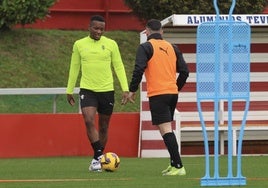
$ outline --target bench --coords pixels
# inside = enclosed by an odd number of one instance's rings
[[[175,112],[175,125],[176,123],[175,130],[174,130],[176,134],[179,147],[179,151],[181,154],[181,151],[182,135],[185,132],[202,132],[202,126],[200,125],[189,126],[185,125],[181,126],[181,114],[177,109]],[[244,135],[243,140],[249,139],[250,140],[252,139],[257,140],[264,139],[268,140],[268,136],[267,136],[263,138],[249,137],[245,137],[245,133],[248,131],[268,131],[268,124],[262,125],[253,125],[247,124],[244,129]],[[226,125],[220,125],[218,128],[219,134],[220,154],[224,156],[225,152],[224,143],[227,139],[224,134],[228,132],[228,126]],[[233,142],[232,146],[233,156],[237,156],[237,144],[238,136],[240,129],[240,125],[233,125],[232,134]],[[215,130],[214,125],[210,124],[206,127],[206,130],[208,134],[208,139],[210,140],[214,140],[214,132]],[[198,138],[193,141],[203,141],[203,138],[198,137]],[[213,136],[209,135],[209,132],[213,133]]]

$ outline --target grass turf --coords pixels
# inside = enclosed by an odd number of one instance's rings
[[[68,78],[69,69],[72,47],[75,40],[88,36],[88,31],[47,30],[27,29],[15,29],[10,31],[0,33],[0,67],[1,71],[0,78],[0,88],[18,88],[55,87],[66,87]],[[56,95],[0,95],[0,113],[52,113],[53,100]],[[103,34],[117,41],[125,67],[128,80],[130,82],[135,61],[136,50],[139,44],[139,32],[135,31],[108,31]],[[139,100],[136,100],[134,104],[120,105],[121,101],[122,93],[118,79],[114,76],[115,96],[115,103],[114,112],[139,112]],[[78,109],[77,106],[72,108],[67,104],[65,95],[57,95],[57,113],[77,113]],[[139,99],[139,92],[137,92],[137,99]],[[79,86],[79,78],[76,85]]]
[[[88,164],[91,158],[85,157],[57,157],[55,158],[31,158],[9,159],[0,159],[0,164],[1,168],[0,173],[0,187],[10,188],[23,187],[31,188],[32,187],[37,188],[50,187],[79,188],[85,187],[104,188],[102,187],[116,188],[120,187],[137,188],[145,187],[147,188],[178,187],[193,188],[200,187],[200,180],[204,175],[204,157],[182,157],[187,172],[187,176],[162,176],[160,172],[168,166],[168,158],[121,158],[120,168],[115,172],[104,172],[100,173],[88,172]],[[247,187],[264,188],[268,186],[268,156],[242,156],[242,170],[243,174],[247,179]],[[220,157],[221,165],[221,174],[226,174],[226,164],[227,156]],[[231,186],[235,188],[240,186]]]

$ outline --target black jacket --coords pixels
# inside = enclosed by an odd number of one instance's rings
[[[153,48],[150,42],[147,41],[147,42],[140,44],[137,50],[136,56],[136,60],[134,69],[131,82],[130,81],[129,91],[134,92],[136,92],[142,79],[142,77],[147,66],[147,63],[151,58],[153,54]],[[177,69],[177,71],[179,74],[177,81],[178,91],[180,91],[183,87],[189,75],[189,72],[188,67],[179,48],[175,45],[172,45],[174,49],[177,59],[176,65]],[[154,33],[149,36],[147,40],[153,39],[162,40],[163,40],[162,36],[158,33]]]

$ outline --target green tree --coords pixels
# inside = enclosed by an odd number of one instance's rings
[[[177,1],[171,0],[131,0],[124,0],[125,4],[132,9],[135,14],[142,20],[147,20],[151,18],[163,19],[173,14],[215,14],[215,8],[214,10],[213,0],[175,0]],[[237,0],[235,8],[233,14],[257,14],[262,13],[265,7],[268,3],[268,0]],[[232,0],[218,0],[218,5],[221,14],[228,14],[231,4]]]
[[[48,15],[49,11],[49,7],[50,7],[54,4],[56,0],[0,0],[0,30],[10,29],[13,25],[20,24],[24,25],[27,24],[33,23],[38,19],[43,19]]]

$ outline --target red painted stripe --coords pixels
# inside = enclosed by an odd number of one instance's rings
[[[178,102],[177,107],[178,110],[182,112],[194,112],[198,111],[196,102]],[[252,111],[259,111],[268,110],[268,101],[251,101],[250,104],[249,110]],[[214,103],[212,102],[203,102],[201,103],[202,111],[205,112],[214,111]],[[245,102],[241,101],[242,102],[233,102],[233,108],[232,106],[233,111],[243,111],[245,108]],[[142,109],[145,111],[149,111],[149,104],[147,101],[143,101],[145,102],[142,102]],[[227,102],[224,102],[224,109],[228,110],[228,106]]]
[[[268,72],[268,62],[262,63],[251,62],[250,67],[250,71],[253,72]],[[267,59],[268,61],[268,58]]]
[[[191,63],[193,62],[189,63],[191,62],[187,62],[188,67],[190,74],[193,73],[197,72],[196,71],[196,63]]]
[[[250,85],[250,90],[251,92],[264,91],[268,91],[268,82],[251,82]]]
[[[149,111],[150,110],[149,106],[149,102],[147,101],[142,101],[142,105],[141,103],[142,107],[141,106],[142,110],[143,111]]]
[[[181,111],[188,112],[197,111],[197,106],[196,102],[178,102],[177,107],[178,110]],[[202,110],[205,111],[212,111],[214,110],[214,106],[213,102],[204,102],[200,105],[202,105]],[[143,101],[142,104],[142,110],[144,111],[148,111],[150,110],[149,106],[149,102],[147,101]]]
[[[141,85],[141,90],[143,91],[147,91],[147,89],[146,82],[142,82]]]
[[[268,62],[259,63],[257,62],[251,62],[250,67],[250,71],[253,72],[268,72]],[[196,63],[194,62],[187,62],[188,67],[191,75],[191,73],[196,73]]]
[[[196,83],[190,82],[189,82],[186,84],[185,85],[181,91],[182,92],[196,92]],[[143,91],[147,91],[146,82],[142,82],[141,85],[141,90]]]
[[[188,44],[176,44],[183,54],[184,53],[196,53],[196,44],[190,43]]]
[[[247,120],[246,123],[246,127],[247,125],[254,126],[267,126],[268,124],[268,120]],[[182,121],[181,123],[181,127],[201,127],[201,122],[199,121],[188,121],[186,122]],[[214,125],[214,121],[206,121],[205,124],[208,127],[213,127]],[[142,130],[157,130],[152,126],[144,126],[144,129]],[[239,121],[233,121],[233,126],[241,126],[241,120]],[[227,126],[228,124],[227,120],[226,122],[225,120],[224,125],[219,125],[222,126]],[[143,120],[142,125],[146,124],[146,121],[144,121]]]
[[[141,143],[142,149],[166,149],[166,147],[163,140],[142,140]]]
[[[196,102],[179,102],[177,106],[177,108],[179,111],[186,112],[194,112],[198,111]],[[268,110],[268,101],[250,101],[249,111],[259,111]],[[202,102],[201,104],[203,112],[210,111],[214,111],[214,103],[212,102]],[[243,111],[245,108],[245,102],[241,101],[242,102],[239,102],[235,101],[237,102],[233,102],[232,110],[235,111]],[[224,102],[224,109],[227,110],[228,110],[228,106],[227,102]]]
[[[190,82],[189,82],[185,84],[183,88],[180,92],[196,92],[196,83]]]
[[[251,111],[255,111],[268,110],[268,101],[251,101],[250,103],[249,110]],[[233,102],[233,111],[243,111],[245,108],[245,102]],[[228,107],[228,106],[227,102],[225,102],[224,107],[227,111]]]
[[[264,91],[268,91],[268,82],[251,82],[250,85],[250,91],[253,92]],[[182,92],[196,92],[196,83],[190,82],[189,82],[186,84],[185,85],[181,91]],[[145,91],[146,91],[146,84],[144,81],[142,84],[142,90]]]
[[[248,125],[255,126],[267,126],[268,124],[268,120],[247,120],[246,124]],[[235,121],[234,123],[236,123]]]
[[[247,120],[246,123],[246,125],[255,126],[267,126],[268,124],[268,120]],[[201,126],[201,122],[199,121],[188,121],[186,122],[182,121],[181,123],[181,127],[190,127],[188,126],[195,127],[199,127]],[[214,121],[206,121],[206,126],[210,126],[208,127],[214,126]],[[233,125],[235,126],[239,126],[241,125],[241,121],[233,121]],[[228,125],[228,121],[227,123],[225,120],[224,125]]]
[[[268,51],[268,43],[252,43],[251,46],[251,53],[267,53]],[[192,43],[187,43],[189,44],[175,44],[178,46],[182,53],[196,53],[196,44]]]
[[[199,121],[181,121],[181,127],[201,127],[201,122]],[[155,127],[157,126],[152,126],[150,123],[150,121],[144,121],[140,122],[142,123],[142,130],[151,130],[149,131],[155,130],[159,130]],[[206,121],[206,126],[210,126],[208,127],[214,126],[214,121]],[[175,130],[175,121],[172,125],[173,130]],[[250,122],[253,123],[258,123],[258,121],[253,121],[255,122]],[[234,123],[239,123],[239,124],[242,122],[235,122],[234,120]],[[227,124],[226,121],[225,124]],[[267,122],[268,124],[268,121]]]
[[[157,126],[152,125],[152,122],[150,121],[146,121],[144,120],[141,122],[142,126],[142,130],[158,130]]]
[[[158,127],[154,125],[153,126],[151,121],[144,121],[146,120],[142,121],[142,130],[158,130]],[[175,129],[175,121],[173,121],[172,124],[172,128]]]
[[[251,53],[267,53],[268,51],[268,43],[252,43],[251,46]]]
[[[198,111],[197,104],[196,102],[178,102],[177,107],[178,110],[182,112],[196,112]],[[212,102],[202,102],[201,105],[202,111],[205,112],[209,112],[214,111],[214,103]]]
[[[260,91],[258,92],[268,91],[268,82],[251,82],[250,85],[250,91],[252,92],[256,92]],[[181,92],[196,92],[196,83],[194,83],[190,82],[186,84],[183,88]]]
[[[186,121],[181,121],[181,127],[201,127],[201,122],[199,121],[190,121],[184,122]],[[214,125],[214,121],[206,121],[205,123],[207,124],[205,125],[212,126]]]
[[[188,112],[198,111],[197,107],[197,103],[195,102],[178,102],[177,104],[177,108],[179,111]],[[202,102],[201,105],[202,111],[214,111],[214,103],[212,102]]]

